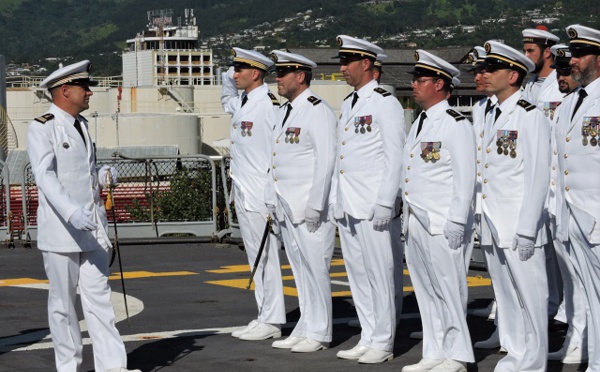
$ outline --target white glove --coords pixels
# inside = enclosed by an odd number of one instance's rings
[[[223,72],[224,78],[231,80],[234,80],[234,76],[235,70],[233,66],[231,66],[224,74]]]
[[[91,231],[96,229],[97,225],[92,218],[92,212],[87,210],[83,208],[79,208],[70,216],[68,222],[78,230],[87,231]]]
[[[337,207],[335,203],[330,203],[328,209],[327,220],[336,226],[337,226],[337,220],[335,217],[335,212]]]
[[[371,210],[368,217],[368,221],[373,221],[373,229],[380,232],[388,229],[390,220],[391,220],[393,211],[392,208],[384,206],[377,204],[375,204]]]
[[[98,181],[101,187],[105,188],[117,185],[118,181],[118,171],[113,167],[105,165],[98,171]]]
[[[533,238],[526,237],[518,235],[515,235],[513,242],[513,250],[519,249],[519,257],[521,261],[527,261],[533,256],[535,251],[534,247],[535,241]]]
[[[307,207],[305,211],[305,220],[306,226],[309,232],[313,233],[318,230],[321,224],[321,218],[320,211],[315,210]]]
[[[453,250],[457,249],[462,245],[464,237],[464,225],[448,220],[444,228],[443,233],[447,240],[450,248]]]
[[[266,204],[270,218],[271,218],[271,230],[273,234],[277,236],[281,233],[278,219],[277,218],[276,212],[276,208],[274,205],[270,204]]]

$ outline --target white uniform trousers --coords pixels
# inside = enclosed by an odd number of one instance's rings
[[[124,345],[115,326],[115,315],[111,300],[111,290],[108,284],[109,262],[109,255],[107,251],[101,249],[87,252],[59,253],[43,251],[44,266],[49,282],[49,295],[48,302],[49,326],[55,350],[55,359],[57,372],[80,372],[82,360],[82,338],[75,306],[78,286],[80,292],[81,302],[84,316],[93,347],[95,371],[106,371],[114,368],[127,367],[127,357]]]
[[[394,250],[399,251],[400,245],[392,249],[392,233],[399,230],[400,219],[394,219],[389,223],[398,225],[393,226],[388,230],[380,232],[373,230],[372,222],[367,220],[360,220],[346,214],[344,218],[338,220],[338,226],[342,250],[352,294],[352,298],[355,305],[362,330],[359,345],[370,347],[377,350],[392,352],[394,344],[396,325],[396,313],[394,277],[395,263]]]
[[[536,248],[533,256],[528,261],[521,261],[517,250],[499,248],[494,245],[482,245],[482,249],[487,259],[489,273],[493,283],[493,287],[497,304],[497,315],[501,321],[497,323],[501,345],[508,351],[507,356],[501,359],[495,368],[496,372],[541,372],[546,371],[548,347],[548,318],[547,314],[548,292],[546,269],[546,257],[542,248]],[[483,233],[490,233],[484,221]]]
[[[559,240],[555,239],[553,240],[557,260],[562,278],[564,296],[563,300],[566,320],[569,328],[565,337],[564,345],[568,347],[577,347],[587,351],[586,309],[585,304],[585,296],[582,285],[569,256],[569,252],[566,248],[570,248],[570,244],[565,245]],[[555,222],[553,219],[549,222],[554,226]],[[553,233],[556,230],[551,227]]]
[[[280,261],[279,253],[280,247],[280,240],[274,235],[269,233],[262,255],[253,280],[255,288],[255,295],[258,311],[257,322],[272,324],[285,324],[286,317]],[[261,213],[249,211],[244,208],[243,195],[240,189],[236,189],[236,212],[251,271],[254,265],[265,229],[266,221],[266,216]]]
[[[467,293],[467,286],[464,256],[464,245],[453,251],[448,245],[447,239],[442,235],[430,235],[417,219],[413,215],[409,215],[407,236],[406,259],[412,282],[419,307],[423,329],[423,358],[434,359],[450,359],[466,362],[474,362],[474,356],[468,326],[466,321]],[[466,236],[465,241],[471,238]]]
[[[295,280],[298,296],[300,312],[300,317],[290,336],[297,337],[304,337],[321,342],[332,342],[332,307],[331,284],[329,272],[335,244],[335,226],[329,222],[323,222],[317,231],[312,233],[307,230],[305,223],[294,225],[284,211],[284,221],[280,222],[281,232],[285,249]]]
[[[392,251],[394,259],[394,278],[395,304],[396,324],[399,324],[402,312],[404,293],[403,295],[404,272],[403,267],[405,243],[402,240],[402,222],[399,216],[390,223],[390,230],[392,247]]]
[[[567,249],[570,253],[570,257],[574,265],[577,274],[581,281],[585,297],[587,316],[588,358],[588,369],[585,371],[600,371],[600,351],[595,347],[600,347],[600,244],[592,245],[585,237],[576,221],[571,217],[569,223],[569,240]]]

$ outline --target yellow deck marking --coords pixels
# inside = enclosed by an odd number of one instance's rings
[[[160,272],[138,271],[133,272],[124,272],[124,279],[133,279],[153,277],[166,277],[175,276],[198,275],[198,273],[194,272],[185,271],[173,272]],[[0,287],[13,286],[18,286],[36,284],[47,284],[49,280],[43,280],[28,278],[17,278],[13,279],[0,279]],[[120,273],[114,273],[113,275],[109,276],[109,280],[116,280],[121,278]]]
[[[207,281],[205,283],[216,285],[237,288],[245,290],[248,282],[248,278],[231,279]],[[249,272],[251,268],[247,265],[233,265],[229,266],[222,266],[221,269],[213,270],[206,270],[210,273],[221,274],[225,274],[245,272]],[[491,285],[491,279],[475,276],[477,277],[467,277],[467,283],[468,287],[472,287],[487,286]],[[285,295],[297,297],[297,288],[289,286],[284,286],[283,289]],[[333,297],[347,297],[351,296],[351,291],[336,291],[331,293]],[[347,277],[347,272],[334,272],[330,273],[330,277],[334,278],[343,277]],[[344,265],[344,259],[336,259],[332,261],[331,266],[340,266]],[[294,279],[293,275],[285,275],[281,277],[283,281],[293,281]],[[410,292],[414,291],[414,287],[410,286],[403,286],[403,292]],[[290,265],[282,265],[281,270],[287,270],[291,269]],[[408,276],[410,272],[406,269],[403,269],[403,274]],[[254,291],[254,282],[250,289]]]

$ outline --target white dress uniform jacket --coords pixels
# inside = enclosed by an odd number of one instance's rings
[[[43,123],[37,120],[31,122],[28,132],[27,148],[33,172],[39,192],[38,221],[38,248],[43,251],[58,252],[76,252],[89,251],[101,248],[107,249],[111,247],[107,232],[106,211],[99,193],[98,174],[95,163],[95,150],[87,129],[87,121],[82,116],[78,116],[85,137],[86,144],[74,126],[75,118],[52,104],[47,113],[54,116],[42,116],[48,119]],[[94,212],[94,218],[98,226],[95,231],[80,231],[67,222],[72,214],[81,207]]]
[[[527,83],[523,91],[523,99],[535,105],[543,111],[546,116],[550,118],[556,107],[562,100],[564,95],[559,90],[557,76],[553,70],[545,79],[541,84],[536,84],[537,75],[534,75]]]
[[[267,181],[267,172],[270,166],[270,144],[273,128],[279,109],[279,104],[275,96],[270,92],[266,83],[250,92],[246,104],[242,107],[234,80],[229,76],[224,75],[221,99],[224,110],[228,113],[233,115],[231,122],[231,154],[232,160],[230,175],[234,183],[244,194],[244,209],[255,212],[268,213],[264,202],[265,188]],[[232,191],[231,201],[235,201],[235,196]]]
[[[328,104],[312,93],[311,89],[307,89],[291,102],[292,108],[283,128],[278,126],[273,129],[270,178],[266,192],[266,203],[282,207],[293,223],[298,224],[303,223],[305,216],[306,207],[322,212],[327,210],[334,162],[336,121],[333,111]],[[281,106],[277,123],[283,122],[289,102]],[[284,214],[278,213],[278,218],[282,218]]]
[[[494,115],[490,115],[483,143],[485,150],[483,157],[482,212],[496,245],[501,248],[512,248],[514,238],[516,234],[532,238],[537,238],[535,246],[539,247],[546,243],[546,237],[542,213],[548,190],[550,171],[550,128],[543,113],[534,106],[521,99],[521,92],[516,92],[500,105],[501,114],[493,124]],[[516,135],[516,157],[497,153],[497,142],[502,136]],[[481,245],[491,245],[490,234],[483,234]]]
[[[585,146],[581,145],[583,140],[582,127],[584,123],[597,122],[600,115],[600,79],[596,79],[584,89],[588,94],[572,119],[571,116],[579,96],[580,87],[565,99],[557,111],[556,138],[559,165],[558,182],[557,188],[562,191],[557,193],[557,237],[563,241],[568,241],[568,227],[569,211],[591,244],[600,244],[600,179],[600,148],[589,143],[592,137],[587,135],[588,144]],[[596,135],[596,140],[600,139]]]
[[[468,120],[450,108],[448,101],[442,101],[427,110],[427,118],[419,135],[416,134],[418,125],[412,125],[404,150],[402,170],[405,216],[408,216],[408,208],[431,235],[443,234],[443,230],[447,220],[466,225],[470,217],[470,212],[475,190],[476,160],[474,132]],[[440,160],[426,161],[420,155],[426,152],[428,142],[439,151]]]
[[[338,128],[336,165],[333,180],[331,201],[336,204],[335,218],[343,218],[345,213],[358,219],[367,219],[372,208],[376,204],[391,208],[395,208],[395,203],[399,192],[402,149],[405,141],[404,110],[395,97],[383,89],[373,80],[357,91],[359,98],[355,106],[351,107],[352,95],[348,96],[342,104]]]
[[[483,138],[484,138],[485,123],[487,116],[493,114],[495,106],[497,103],[496,95],[491,97],[486,97],[477,102],[472,108],[473,128],[476,137],[477,153],[476,167],[477,173],[475,208],[475,214],[481,214],[481,205],[480,201],[482,182],[482,168],[483,164],[482,159]],[[490,102],[489,106],[489,110],[486,114],[488,107],[488,102]]]

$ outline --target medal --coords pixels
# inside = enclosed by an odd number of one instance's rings
[[[247,130],[247,134],[248,136],[252,136],[252,134],[251,130]]]
[[[498,139],[496,142],[496,145],[499,147],[501,147],[503,142],[502,139]]]
[[[355,127],[355,133],[358,134],[359,132],[358,126],[356,129]]]
[[[440,153],[436,151],[435,150],[432,154],[433,159],[436,160],[436,161],[440,159]]]
[[[363,134],[365,134],[366,131],[364,127],[361,127],[360,129],[360,133]]]
[[[504,155],[508,155],[509,153],[508,149],[506,147],[503,151]]]
[[[241,132],[242,137],[245,137],[246,136],[246,132],[247,131],[243,130]]]
[[[502,147],[498,147],[497,150],[498,155],[502,155],[503,154],[503,150]]]
[[[594,147],[598,145],[598,140],[594,137],[592,137],[589,142],[590,142],[590,145]]]
[[[587,146],[589,142],[588,141],[587,137],[583,137],[582,141],[582,145],[585,146]]]
[[[516,159],[517,154],[515,150],[514,149],[510,151],[510,157],[514,159],[515,157]]]
[[[371,132],[372,130],[370,124],[369,124],[366,129],[367,129],[368,132]]]

